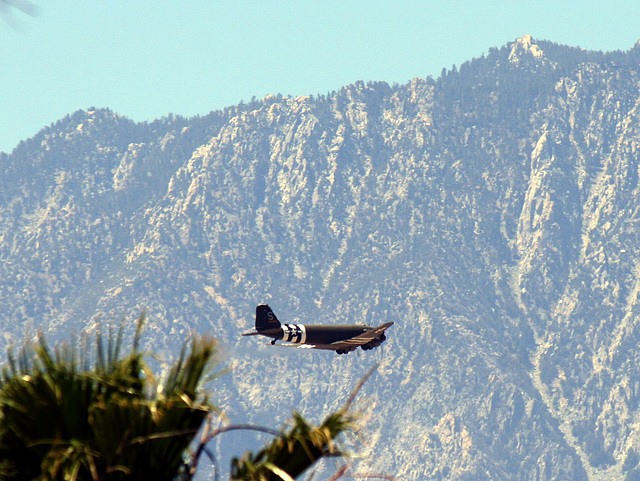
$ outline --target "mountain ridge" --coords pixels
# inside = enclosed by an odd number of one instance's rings
[[[148,348],[166,358],[191,331],[214,333],[226,347],[231,372],[216,384],[215,395],[230,417],[277,427],[294,408],[313,416],[336,408],[375,359],[379,372],[363,389],[368,419],[362,466],[406,479],[637,479],[640,475],[638,407],[638,231],[637,227],[640,49],[611,53],[587,52],[526,36],[433,78],[417,78],[404,85],[357,82],[325,96],[292,97],[272,96],[196,118],[171,117],[140,125],[102,108],[76,112],[0,157],[5,174],[0,181],[0,298],[5,316],[0,349],[23,338],[25,323],[59,340],[71,330],[91,332],[110,319],[133,318],[146,309]],[[382,351],[336,358],[320,353],[270,349],[237,336],[253,325],[253,308],[268,301],[284,322],[367,323],[395,322]],[[224,454],[234,446],[217,445]]]

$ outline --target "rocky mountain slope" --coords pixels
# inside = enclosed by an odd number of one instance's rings
[[[640,155],[640,47],[603,55],[525,37],[434,78],[415,79],[404,86],[359,82],[327,95],[295,98],[272,96],[193,119],[173,117],[139,125],[102,108],[75,112],[0,157],[0,316],[2,350],[39,328],[57,339],[67,339],[71,330],[93,332],[99,325],[147,312],[147,347],[163,359],[177,354],[179,344],[192,331],[215,334],[225,348],[224,360],[231,371],[211,386],[230,420],[278,427],[294,409],[315,420],[343,403],[359,378],[377,361],[378,371],[360,392],[363,432],[351,440],[360,456],[356,471],[394,474],[398,479],[499,480],[640,480],[640,194],[638,178]],[[382,349],[345,356],[267,346],[238,334],[252,327],[255,304],[267,301],[283,321],[313,323],[395,323]],[[247,438],[228,437],[216,449],[241,454]]]

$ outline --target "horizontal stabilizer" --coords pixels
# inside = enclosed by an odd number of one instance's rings
[[[276,328],[274,329],[269,329],[257,331],[252,331],[245,333],[242,334],[242,336],[251,336],[260,334],[261,335],[268,335],[266,336],[278,334],[281,330],[280,328]]]

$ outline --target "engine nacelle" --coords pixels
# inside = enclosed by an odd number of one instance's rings
[[[340,355],[345,354],[352,351],[356,349],[356,347],[348,347],[346,348],[338,349],[337,348],[336,353]]]
[[[368,343],[362,346],[361,346],[363,350],[367,351],[375,348],[381,345],[386,339],[386,337],[384,333],[382,333],[382,334]]]

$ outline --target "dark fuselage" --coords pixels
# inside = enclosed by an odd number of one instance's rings
[[[290,324],[284,324],[279,328],[260,331],[258,333],[277,340],[281,340],[289,342],[305,344],[316,344],[327,345],[332,343],[349,339],[369,331],[372,327],[361,325],[312,325]]]

